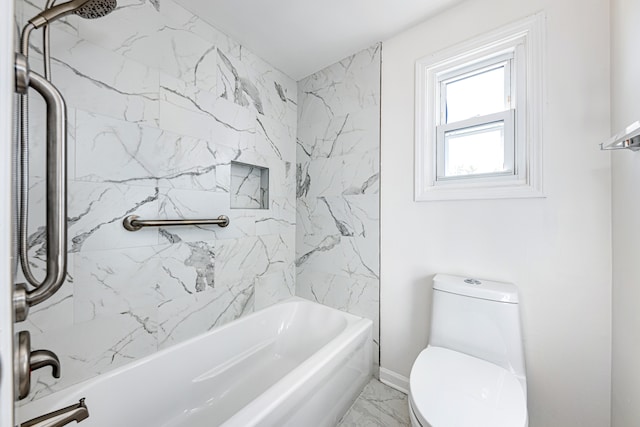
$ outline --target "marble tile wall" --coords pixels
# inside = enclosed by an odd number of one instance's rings
[[[34,372],[31,400],[143,357],[294,294],[295,272],[296,174],[297,83],[173,1],[119,0],[117,10],[104,18],[88,21],[72,15],[51,25],[52,79],[67,99],[69,120],[68,228],[69,264],[67,281],[54,298],[33,308],[29,320],[17,326],[31,331],[33,347],[54,350],[62,361],[62,379],[54,380],[47,369]],[[45,252],[43,237],[43,106],[36,96],[31,96],[31,204],[29,246],[34,271],[41,277]],[[269,209],[230,209],[231,161],[269,168]],[[130,213],[149,219],[230,216],[230,227],[149,228],[133,233],[123,230],[122,219]],[[45,0],[15,0],[19,26],[41,10]],[[30,65],[42,70],[40,33],[34,33]]]
[[[381,45],[378,44],[345,59],[298,82],[298,122],[296,176],[297,223],[296,232],[296,295],[371,319],[374,323],[374,359],[378,364],[379,344],[379,236],[380,93]]]

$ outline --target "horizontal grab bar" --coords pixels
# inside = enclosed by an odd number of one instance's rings
[[[172,220],[140,220],[137,215],[129,215],[123,221],[123,227],[129,231],[137,231],[145,227],[162,227],[167,226],[190,225],[217,225],[221,227],[225,227],[229,225],[229,217],[222,215],[215,219],[194,219],[186,220],[188,219]]]

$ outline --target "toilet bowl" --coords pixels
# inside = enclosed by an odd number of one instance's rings
[[[434,279],[434,293],[429,345],[419,355],[413,365],[410,376],[409,410],[413,427],[524,427],[528,425],[525,369],[520,327],[517,289],[512,284],[478,280],[439,274]]]
[[[439,347],[430,346],[421,352],[412,369],[410,379],[410,392],[409,404],[413,427],[527,427],[526,397],[519,379],[512,373],[496,365],[462,353]]]

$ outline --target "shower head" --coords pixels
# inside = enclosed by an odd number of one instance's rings
[[[114,10],[117,4],[117,0],[71,0],[64,3],[59,4],[45,10],[28,21],[35,29],[39,28],[67,15],[73,13],[87,19],[93,19],[102,17],[108,14]]]
[[[117,0],[89,0],[73,12],[75,14],[83,18],[88,19],[94,19],[103,17],[112,12],[116,8],[117,4]]]

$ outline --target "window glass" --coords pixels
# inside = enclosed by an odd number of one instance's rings
[[[445,104],[446,109],[444,123],[451,123],[475,117],[507,110],[505,91],[505,64],[500,66],[445,82],[446,99]]]
[[[505,165],[505,157],[504,122],[501,121],[487,124],[449,131],[444,133],[444,177],[452,177],[468,175],[485,174],[507,172]]]

